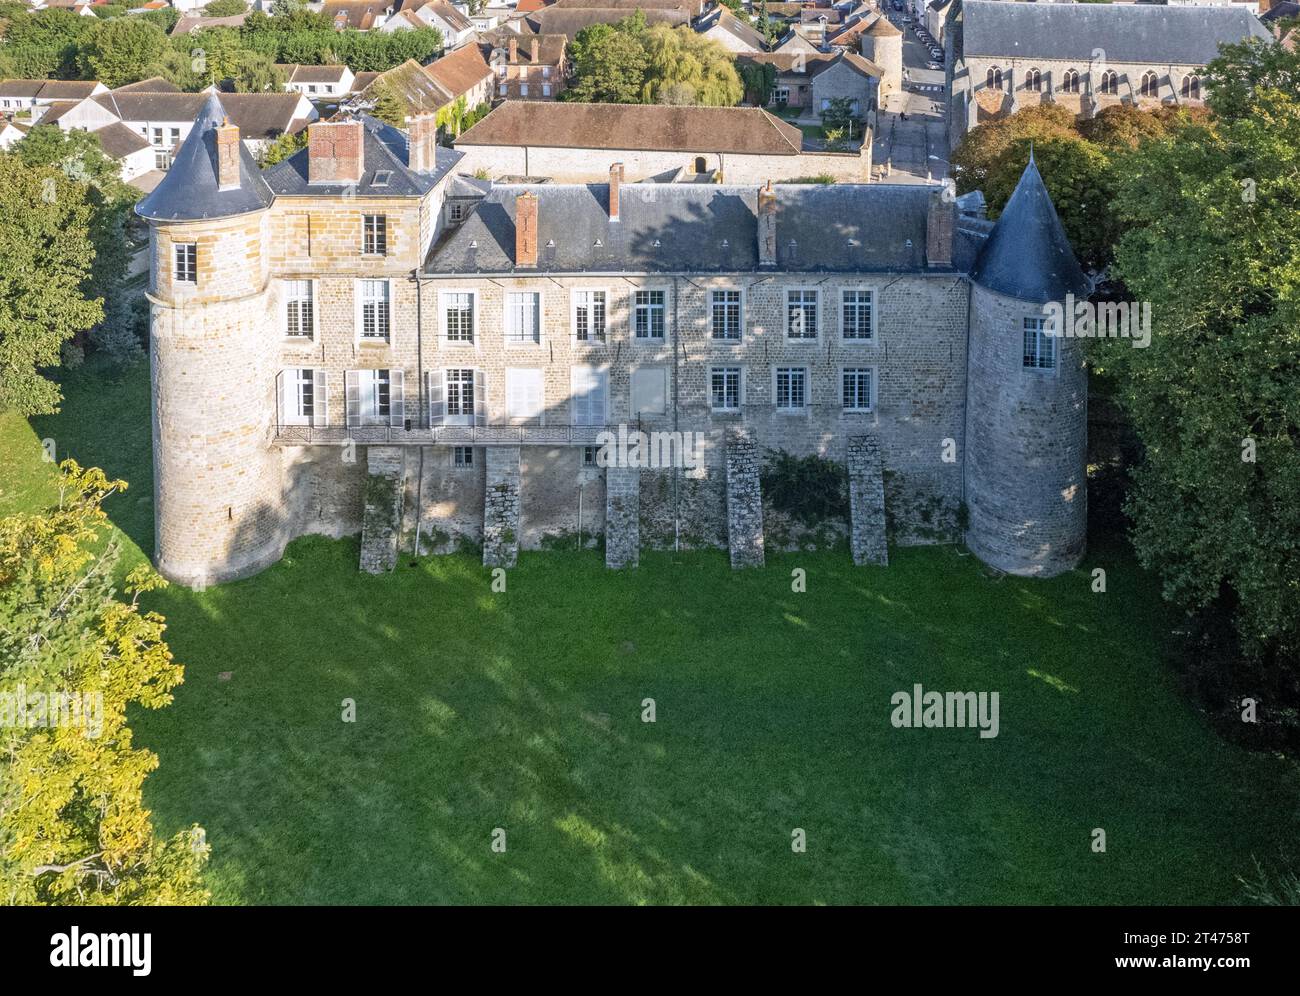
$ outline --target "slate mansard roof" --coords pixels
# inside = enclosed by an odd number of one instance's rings
[[[757,251],[757,186],[664,184],[624,184],[621,189],[619,222],[609,221],[608,185],[496,185],[467,220],[436,247],[427,261],[426,272],[433,274],[514,272],[516,198],[526,190],[538,198],[538,265],[519,272],[742,272],[759,270]],[[892,272],[924,269],[930,187],[922,185],[796,185],[776,184],[778,267],[782,272]]]
[[[972,280],[993,291],[1021,300],[1039,303],[1063,300],[1068,292],[1086,298],[1089,283],[1077,261],[1032,156],[982,250],[971,273]]]
[[[408,169],[409,149],[407,136],[400,130],[368,115],[360,115],[363,126],[363,173],[360,183],[312,184],[308,182],[308,149],[303,149],[266,170],[265,181],[276,195],[337,195],[349,188],[354,196],[382,196],[386,197],[420,195],[427,194],[465,155],[438,145],[435,156],[435,169],[430,172],[418,172]]]
[[[1170,6],[1151,4],[1012,3],[1001,0],[962,0],[962,54],[966,57],[1004,57],[1087,62],[1097,47],[1104,50],[1107,63],[1204,65],[1217,56],[1219,44],[1240,42],[1250,38],[1271,41],[1271,35],[1251,12],[1234,6]]]
[[[210,92],[187,138],[183,141],[171,167],[157,187],[137,204],[136,211],[143,218],[162,221],[186,221],[233,216],[263,209],[271,205],[273,195],[251,155],[241,140],[239,146],[241,166],[239,186],[226,190],[219,189],[217,174],[216,130],[228,118],[217,93]]]

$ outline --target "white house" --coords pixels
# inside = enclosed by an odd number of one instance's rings
[[[388,19],[379,30],[383,32],[412,29],[418,27],[434,27],[443,34],[447,49],[454,49],[470,40],[477,30],[471,19],[446,0],[406,0],[396,14]]]
[[[15,113],[26,112],[38,117],[37,108],[46,108],[56,102],[81,99],[108,92],[108,88],[98,81],[68,81],[37,79],[0,79],[0,114],[12,117]]]
[[[333,98],[341,97],[351,91],[356,76],[347,65],[335,65],[321,66],[290,64],[281,64],[280,68],[284,70],[286,75],[285,91],[298,93],[310,99]]]

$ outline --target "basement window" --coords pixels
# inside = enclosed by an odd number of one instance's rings
[[[457,446],[452,448],[452,462],[454,467],[458,469],[467,469],[474,467],[474,451],[473,447],[465,446]]]

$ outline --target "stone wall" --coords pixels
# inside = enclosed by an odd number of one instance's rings
[[[727,435],[726,460],[728,539],[731,564],[732,568],[761,567],[764,563],[763,513],[757,449],[753,436],[742,430],[734,430]]]
[[[488,447],[486,451],[486,472],[483,541],[483,564],[489,567],[512,567],[516,564],[519,545],[520,519],[520,452],[518,447]]]
[[[638,469],[624,467],[611,467],[606,470],[606,517],[605,557],[607,567],[614,569],[637,566],[639,561],[640,539],[640,499],[641,475]]]
[[[850,542],[854,563],[858,565],[875,564],[883,565],[888,563],[884,483],[879,444],[873,436],[851,436],[847,441],[846,463],[849,481],[850,503]]]
[[[405,456],[402,448],[371,446],[367,452],[367,478],[365,494],[360,557],[360,570],[369,573],[381,573],[393,570],[397,563],[405,484]]]

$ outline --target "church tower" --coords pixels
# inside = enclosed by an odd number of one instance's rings
[[[269,443],[274,406],[274,335],[268,291],[267,218],[274,197],[215,93],[211,94],[162,182],[136,206],[137,213],[150,222],[151,278],[151,366],[156,539],[155,562],[161,574],[179,583],[198,587],[250,574],[279,558],[284,545],[279,454]]]
[[[966,544],[987,564],[1016,575],[1050,576],[1076,567],[1086,547],[1087,377],[1081,340],[1049,334],[1053,328],[1047,305],[1055,301],[1064,308],[1067,295],[1087,299],[1088,282],[1074,255],[1032,157],[972,269],[966,426],[965,499],[969,514]]]

